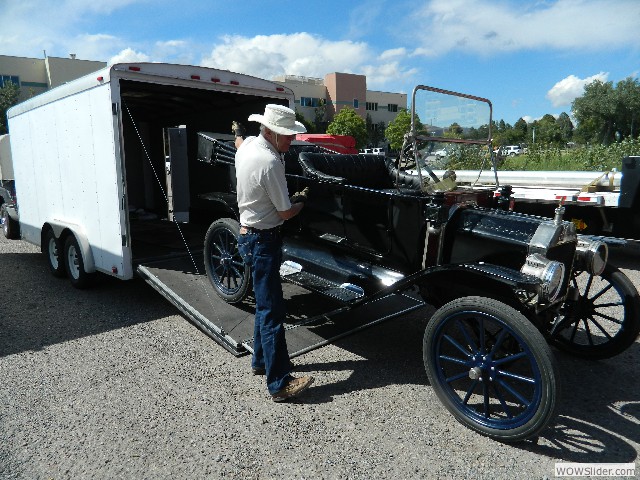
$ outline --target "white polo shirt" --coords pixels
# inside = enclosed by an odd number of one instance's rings
[[[237,186],[237,197],[241,225],[262,229],[270,229],[280,225],[285,221],[278,215],[278,211],[285,211],[291,208],[286,181],[284,163],[278,151],[260,134],[259,136],[246,138],[237,151],[235,159]]]

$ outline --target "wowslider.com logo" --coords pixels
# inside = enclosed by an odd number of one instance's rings
[[[591,477],[595,476],[602,477],[635,477],[635,463],[555,463],[555,467],[554,472],[556,477]]]

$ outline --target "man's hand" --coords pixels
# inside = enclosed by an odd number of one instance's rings
[[[306,202],[309,191],[309,187],[305,187],[302,191],[294,193],[291,197],[290,200],[292,204],[297,203],[302,203]]]
[[[232,121],[232,133],[237,137],[244,137],[246,134],[246,130],[244,126],[240,123],[236,121]]]

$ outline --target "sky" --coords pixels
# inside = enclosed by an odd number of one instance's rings
[[[583,93],[584,85],[596,79],[615,83],[640,76],[640,0],[372,0],[347,2],[343,0],[304,1],[210,0],[0,0],[0,55],[40,58],[76,55],[77,59],[114,62],[163,62],[207,66],[270,79],[283,74],[322,78],[328,73],[339,72],[367,75],[367,89],[410,94],[415,85],[433,86],[487,98],[493,103],[493,118],[513,125],[520,117],[530,122],[547,114],[571,113],[571,102]]]

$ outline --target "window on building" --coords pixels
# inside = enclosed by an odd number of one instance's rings
[[[358,109],[359,107],[359,103],[358,99],[353,99],[353,107],[354,109]]]
[[[19,78],[18,76],[4,75],[0,75],[0,88],[2,88],[9,83],[13,83],[14,85],[19,86],[20,85]]]
[[[369,111],[377,111],[378,109],[378,103],[374,102],[366,102],[366,110]]]
[[[396,104],[388,104],[388,111],[391,112],[397,112],[398,110],[398,105]]]
[[[306,107],[317,107],[321,105],[321,99],[319,98],[307,97],[301,97],[300,101],[300,105]]]

